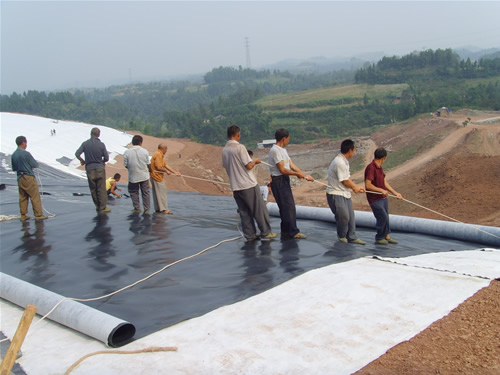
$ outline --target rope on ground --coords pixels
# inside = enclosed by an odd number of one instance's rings
[[[42,210],[46,212],[48,217],[52,218],[56,216],[56,215],[48,211],[44,206],[43,202],[44,190],[43,186],[38,169],[35,169],[36,177],[40,186],[41,199],[42,203]]]
[[[18,215],[0,215],[0,222],[5,221],[13,220],[18,219],[20,219],[20,216]]]
[[[131,288],[153,277],[171,267],[184,261],[194,258],[203,254],[210,250],[215,248],[219,246],[224,243],[238,240],[243,237],[238,227],[238,229],[240,232],[240,236],[228,239],[223,240],[214,245],[208,247],[194,254],[178,260],[171,263],[167,265],[145,277],[131,284],[121,288],[113,292],[99,297],[84,299],[80,298],[66,297],[62,299],[47,313],[39,320],[32,326],[34,326],[41,322],[51,314],[60,304],[66,300],[71,300],[79,302],[86,302],[99,300],[111,297],[112,296]]]
[[[90,353],[82,357],[74,363],[66,370],[65,375],[69,374],[81,363],[86,359],[92,356],[103,354],[130,354],[149,353],[162,352],[177,351],[177,347],[149,347],[143,349],[127,351],[121,350],[106,350]]]

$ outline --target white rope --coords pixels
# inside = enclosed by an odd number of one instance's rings
[[[230,185],[229,183],[217,181],[218,180],[213,180],[207,179],[196,177],[184,175],[178,176],[180,177],[184,177],[199,180],[215,183],[217,184]]]
[[[46,209],[45,208],[43,202],[44,190],[43,186],[38,169],[35,169],[35,173],[39,184],[40,186],[41,197],[42,205],[42,210],[46,212],[48,217],[51,218],[55,217],[56,215],[50,212]]]
[[[21,217],[18,215],[0,215],[0,222],[4,221],[15,220],[13,219],[18,219]]]
[[[71,300],[80,302],[84,302],[95,301],[107,298],[117,294],[133,287],[153,277],[171,267],[184,261],[194,258],[203,254],[210,250],[215,248],[219,246],[224,243],[238,240],[243,237],[238,227],[238,229],[240,232],[240,236],[220,241],[216,244],[208,247],[202,250],[197,253],[178,260],[171,263],[158,270],[143,278],[131,284],[121,288],[111,293],[98,297],[85,299],[81,298],[65,297],[60,301],[47,313],[38,321],[32,326],[34,326],[42,321],[50,315],[60,304],[66,300]]]
[[[469,225],[477,230],[493,237],[498,238],[500,239],[500,236],[498,236],[492,233],[486,231],[480,228],[479,228],[473,224],[466,223],[458,220],[446,215],[416,203],[404,198],[402,198],[402,200],[419,207],[451,220],[465,225]],[[330,185],[324,183],[317,180],[313,180],[315,182],[322,185],[326,187],[330,187]],[[384,195],[380,192],[368,191],[368,193],[375,194]],[[397,196],[390,194],[387,195],[397,199],[400,199]],[[262,161],[260,162],[268,166],[272,166],[271,165]]]

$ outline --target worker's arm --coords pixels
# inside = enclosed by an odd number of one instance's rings
[[[256,165],[261,163],[260,159],[259,158],[255,158],[255,159],[246,164],[245,167],[248,171],[249,170],[253,169]]]
[[[390,192],[386,190],[375,186],[372,182],[372,180],[366,179],[365,182],[365,187],[368,192],[373,191],[371,192],[376,192],[381,193],[386,198],[389,193]]]
[[[392,187],[387,181],[385,178],[384,182],[387,189],[388,190],[395,196],[399,199],[402,200],[403,198],[403,196],[395,190]]]
[[[341,181],[342,184],[348,188],[352,189],[355,193],[364,193],[365,191],[365,189],[364,188],[359,186],[349,179]]]
[[[297,177],[306,179],[308,181],[314,181],[314,177],[313,179],[310,175],[308,175],[301,171],[301,169],[292,162],[292,160],[289,161],[290,165],[290,169],[291,167],[292,171],[294,171],[301,174],[303,176],[301,177],[297,176]]]

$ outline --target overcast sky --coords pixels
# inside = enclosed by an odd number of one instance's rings
[[[402,55],[416,50],[444,48],[457,48],[471,45],[483,48],[500,47],[500,2],[453,2],[378,2],[374,1],[326,2],[287,1],[267,2],[248,1],[154,2],[130,1],[38,1],[30,2],[1,0],[1,94],[9,94],[14,91],[63,89],[78,86],[102,86],[114,81],[143,80],[149,77],[164,77],[188,74],[203,74],[218,66],[246,66],[245,36],[249,38],[252,67],[256,68],[290,58],[329,57],[347,57],[366,52],[382,51],[389,55]]]

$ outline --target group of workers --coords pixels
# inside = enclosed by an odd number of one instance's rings
[[[380,244],[398,244],[390,235],[390,231],[387,196],[391,193],[399,199],[403,198],[401,194],[394,190],[386,180],[382,165],[387,158],[387,151],[381,147],[374,152],[374,160],[365,168],[365,187],[359,186],[351,180],[349,164],[349,159],[354,156],[356,148],[353,140],[347,139],[342,142],[340,152],[332,161],[328,170],[328,184],[326,195],[328,204],[336,219],[337,233],[340,243],[367,244],[356,236],[355,216],[351,198],[351,191],[358,193],[367,193],[367,198],[376,219],[376,230],[375,243]],[[240,143],[241,131],[238,126],[234,125],[227,128],[227,142],[222,155],[223,165],[228,174],[233,195],[238,207],[238,211],[241,219],[243,234],[248,241],[273,238],[278,236],[271,232],[268,213],[252,169],[262,161],[258,158],[251,159],[245,147]],[[272,193],[278,206],[281,220],[281,236],[296,239],[304,239],[307,237],[297,228],[295,203],[290,184],[290,175],[313,182],[313,177],[303,172],[289,157],[286,147],[290,141],[290,133],[282,128],[275,131],[275,142],[268,155],[268,165],[270,165],[271,180],[270,184]],[[259,227],[260,235],[256,232],[255,221]]]
[[[150,160],[149,152],[142,147],[143,137],[135,134],[132,138],[132,146],[124,152],[124,165],[128,172],[128,189],[133,205],[133,213],[141,213],[141,198],[144,214],[150,214],[150,182],[151,184],[154,208],[157,213],[174,214],[168,208],[167,189],[163,181],[165,174],[174,174],[180,177],[180,172],[173,169],[166,163],[165,158],[167,147],[165,143],[160,143],[157,150]],[[111,211],[107,204],[108,194],[121,196],[116,190],[122,191],[116,184],[122,176],[118,173],[107,179],[105,175],[105,163],[110,159],[105,146],[99,139],[100,131],[97,127],[91,129],[91,138],[83,142],[76,152],[75,155],[85,167],[90,191],[97,211],[101,213],[106,213]],[[83,152],[85,159],[81,157]]]
[[[353,157],[356,149],[354,142],[348,138],[342,142],[340,152],[332,161],[328,170],[328,186],[326,192],[327,202],[336,219],[338,240],[344,243],[367,244],[357,237],[354,212],[351,197],[351,190],[355,193],[367,193],[367,198],[376,219],[376,232],[375,241],[379,244],[398,243],[390,235],[390,231],[387,196],[391,193],[401,200],[403,196],[393,189],[387,181],[382,166],[387,158],[387,151],[381,147],[374,152],[374,160],[365,168],[365,188],[356,184],[350,178],[349,159]],[[262,161],[258,158],[252,159],[244,145],[240,144],[241,132],[239,126],[233,125],[227,128],[227,142],[222,153],[222,163],[229,177],[229,181],[241,220],[243,234],[248,242],[259,239],[271,239],[278,236],[271,231],[269,214],[253,169]],[[143,137],[135,134],[132,139],[132,146],[124,152],[124,165],[128,171],[128,189],[133,205],[133,213],[141,213],[141,198],[145,215],[150,213],[150,183],[152,188],[154,208],[157,213],[174,214],[168,208],[167,189],[164,183],[164,174],[182,175],[166,163],[165,158],[167,147],[163,142],[158,145],[158,149],[150,159],[149,152],[142,147]],[[313,182],[313,177],[303,172],[289,157],[286,147],[290,141],[290,134],[286,129],[280,128],[275,133],[276,142],[269,152],[268,161],[271,176],[270,187],[279,209],[281,221],[281,236],[296,239],[306,239],[297,226],[295,203],[290,184],[290,175]],[[98,214],[106,214],[112,210],[107,206],[108,194],[120,197],[120,188],[116,185],[122,176],[118,173],[106,180],[105,164],[110,159],[104,143],[99,139],[100,129],[94,126],[91,131],[91,137],[80,145],[75,154],[86,171],[90,192]],[[27,138],[19,135],[15,140],[18,147],[11,157],[13,171],[17,171],[21,220],[28,220],[28,200],[31,198],[35,220],[48,219],[43,214],[37,183],[33,171],[39,165],[27,150]],[[257,235],[255,223],[261,232]]]

